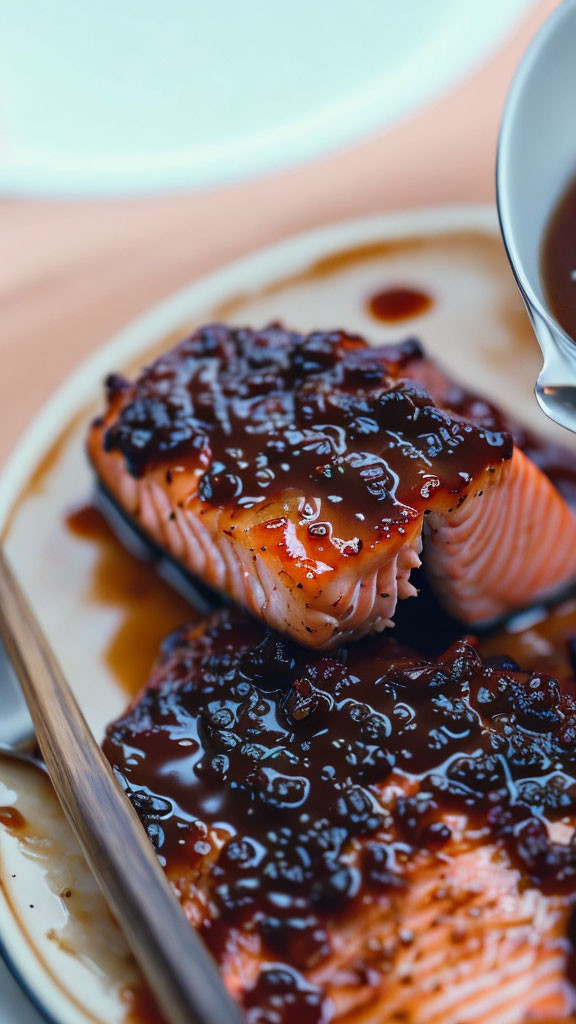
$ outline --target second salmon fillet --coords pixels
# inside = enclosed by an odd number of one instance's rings
[[[215,956],[229,991],[245,1009],[247,1024],[516,1024],[569,1020],[576,1009],[576,684],[521,670],[506,656],[486,665],[470,645],[460,640],[436,660],[427,660],[382,636],[327,653],[306,651],[238,613],[217,617],[167,638],[148,687],[107,731],[104,750],[151,839],[187,915]]]
[[[513,443],[510,433],[471,421],[446,406],[444,379],[415,343],[373,349],[362,338],[337,331],[303,335],[272,325],[259,332],[216,324],[202,328],[144,370],[134,382],[115,376],[108,379],[106,412],[91,427],[88,444],[91,459],[104,486],[138,525],[187,569],[273,626],[312,648],[327,648],[391,625],[397,600],[417,593],[408,577],[420,561],[424,523],[429,520],[431,572],[450,609],[465,622],[482,623],[549,593],[576,577],[576,519],[556,489]]]

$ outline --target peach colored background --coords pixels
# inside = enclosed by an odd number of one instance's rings
[[[540,0],[490,61],[456,89],[398,125],[336,154],[272,177],[216,191],[135,200],[58,202],[0,199],[0,465],[9,454],[17,438],[47,395],[86,353],[138,313],[198,275],[264,244],[307,228],[375,211],[429,204],[493,200],[496,139],[505,94],[516,63],[537,27],[557,4],[557,0]]]

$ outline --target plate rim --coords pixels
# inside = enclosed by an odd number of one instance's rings
[[[35,987],[30,984],[21,967],[5,942],[2,934],[0,934],[0,957],[18,987],[45,1024],[67,1024],[64,1018],[54,1016],[52,1012],[43,1002]]]
[[[17,442],[11,455],[0,472],[0,538],[8,531],[13,510],[28,482],[50,449],[74,419],[98,393],[102,379],[114,364],[121,366],[204,310],[208,310],[235,295],[259,289],[308,267],[334,251],[402,237],[428,237],[439,234],[456,234],[475,231],[498,237],[500,233],[495,205],[482,203],[437,205],[391,212],[342,221],[299,233],[248,254],[202,276],[146,310],[100,344],[69,374],[41,407]],[[19,985],[50,1024],[86,1024],[87,1017],[78,1010],[36,955],[0,890],[0,953]]]

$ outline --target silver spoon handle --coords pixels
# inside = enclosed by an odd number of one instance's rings
[[[38,742],[54,788],[95,877],[169,1024],[241,1024],[243,1016],[223,985],[214,962],[186,918],[169,885],[141,823],[121,789],[92,734],[54,656],[0,548],[0,633],[19,680],[33,720]]]

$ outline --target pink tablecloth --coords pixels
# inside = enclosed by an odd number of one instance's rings
[[[136,200],[88,202],[0,200],[0,318],[0,464],[7,458],[17,438],[44,399],[73,366],[97,344],[139,312],[206,271],[259,246],[310,227],[375,211],[431,204],[493,200],[496,137],[505,94],[516,63],[539,24],[557,4],[557,0],[540,0],[493,59],[452,92],[398,125],[351,148],[282,174],[218,191]]]

